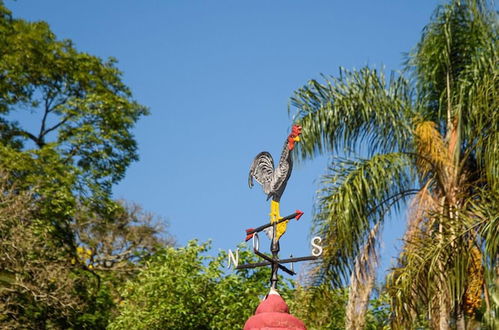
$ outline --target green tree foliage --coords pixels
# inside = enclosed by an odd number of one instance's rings
[[[398,266],[390,275],[388,283],[393,311],[393,327],[412,328],[417,315],[424,315],[433,328],[446,329],[450,327],[464,328],[466,322],[485,314],[484,320],[490,320],[497,311],[497,278],[498,269],[497,200],[499,193],[499,116],[498,25],[497,14],[485,0],[453,0],[448,4],[439,6],[423,33],[421,40],[408,58],[404,72],[386,77],[383,72],[367,67],[357,71],[341,69],[338,77],[325,77],[324,83],[313,80],[293,94],[292,105],[298,110],[294,120],[303,127],[302,143],[298,146],[302,159],[330,151],[335,156],[318,195],[314,230],[329,242],[323,261],[316,273],[318,282],[330,282],[338,287],[350,283],[350,302],[347,308],[347,328],[362,328],[367,300],[375,279],[377,260],[376,252],[380,237],[380,228],[389,214],[404,205],[409,205],[408,228]]]
[[[252,315],[263,297],[268,291],[268,283],[270,276],[270,267],[248,270],[240,270],[233,272],[227,272],[222,268],[226,265],[227,253],[221,252],[215,257],[210,257],[203,254],[208,251],[209,244],[198,245],[196,241],[190,241],[186,247],[178,248],[168,248],[160,251],[148,261],[146,266],[137,277],[127,283],[121,290],[122,296],[117,316],[110,325],[110,329],[241,329],[248,318]],[[344,329],[345,313],[348,297],[348,289],[334,289],[325,283],[319,286],[299,286],[294,288],[291,281],[283,279],[279,286],[279,291],[287,303],[292,314],[304,321],[308,329],[326,329],[337,330]],[[390,308],[388,296],[384,295],[370,301],[366,324],[366,329],[388,329]],[[239,263],[255,262],[253,253],[241,247]]]
[[[320,329],[339,330],[344,329],[345,319],[345,309],[348,298],[348,292],[344,289],[332,289],[327,283],[322,285],[309,287],[297,286],[293,293],[293,298],[288,302],[290,309],[296,317],[300,318],[304,322],[308,330]]]
[[[14,180],[2,172],[0,178],[0,271],[0,329],[104,329],[114,314],[114,308],[120,297],[117,289],[125,280],[133,277],[138,271],[143,260],[163,246],[172,242],[163,240],[152,216],[133,204],[122,208],[114,223],[86,212],[84,220],[75,221],[83,226],[72,229],[78,238],[78,245],[71,254],[65,243],[59,239],[58,233],[37,218],[39,203],[34,189],[30,191],[18,190]]]
[[[0,327],[7,329],[68,329],[78,324],[82,326],[88,323],[82,320],[89,314],[93,314],[92,326],[103,327],[107,322],[110,299],[108,295],[103,295],[99,290],[97,274],[85,270],[85,266],[72,263],[62,244],[47,225],[35,218],[37,201],[33,196],[33,192],[23,191],[19,192],[15,184],[11,184],[8,176],[2,173],[0,180],[0,239],[0,308],[2,312],[0,319]]]
[[[86,53],[77,51],[70,40],[58,40],[45,22],[32,22],[13,18],[11,13],[0,0],[0,143],[1,197],[6,199],[0,206],[0,307],[3,313],[0,322],[0,328],[59,329],[104,328],[111,317],[118,295],[115,288],[138,270],[140,263],[160,246],[173,242],[159,238],[160,233],[152,217],[135,206],[123,205],[111,199],[111,186],[122,179],[129,164],[137,159],[137,145],[131,130],[140,117],[147,114],[147,109],[133,100],[131,92],[122,81],[122,75],[113,59],[104,60]],[[12,204],[8,198],[19,198],[20,202]]]
[[[241,329],[248,318],[253,314],[261,299],[268,291],[268,283],[271,270],[267,267],[254,270],[242,270],[227,274],[222,269],[226,263],[227,255],[222,251],[215,257],[209,257],[202,254],[208,250],[208,244],[198,245],[196,241],[191,241],[185,248],[168,248],[158,253],[147,263],[147,267],[132,281],[128,282],[122,290],[123,300],[120,304],[119,315],[108,328],[111,329]],[[280,292],[287,301],[290,296],[290,287],[288,282],[280,282]],[[249,250],[240,250],[240,263],[250,262],[254,258]]]
[[[0,124],[1,158],[3,167],[17,172],[18,179],[30,186],[36,178],[52,179],[47,184],[39,187],[40,193],[47,197],[48,203],[56,200],[61,204],[58,211],[70,213],[75,205],[74,196],[97,203],[105,202],[109,195],[112,184],[122,179],[129,164],[137,158],[137,146],[131,130],[138,119],[147,113],[147,109],[133,100],[130,90],[121,80],[121,72],[115,67],[116,59],[105,60],[76,50],[70,40],[58,40],[45,22],[30,22],[20,19],[14,19],[0,1]],[[36,125],[26,125],[15,118],[21,118],[25,121],[36,122]]]
[[[91,265],[94,270],[111,271],[118,271],[124,275],[135,272],[141,261],[148,258],[160,247],[174,245],[174,239],[166,231],[166,222],[149,212],[145,212],[139,204],[122,201],[118,201],[119,206],[113,213],[111,218],[103,217],[90,209],[80,206],[75,215],[75,220],[72,224],[71,228],[74,233],[79,244],[77,251],[79,255],[79,260]]]

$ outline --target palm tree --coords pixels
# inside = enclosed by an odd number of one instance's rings
[[[466,321],[471,321],[484,299],[486,307],[485,316],[491,320],[498,311],[497,286],[499,232],[499,87],[498,20],[492,5],[480,0],[454,0],[437,8],[420,41],[408,57],[403,73],[385,76],[384,72],[367,67],[357,71],[341,69],[338,77],[324,76],[324,82],[312,80],[294,93],[291,103],[297,111],[294,121],[303,127],[302,142],[298,148],[299,156],[304,159],[331,152],[333,157],[328,173],[322,180],[323,187],[318,193],[313,231],[325,237],[328,245],[320,266],[314,274],[317,281],[330,283],[335,286],[350,285],[349,303],[347,307],[347,329],[362,329],[367,302],[374,283],[381,229],[389,214],[408,206],[404,243],[397,266],[388,277],[387,285],[392,301],[393,316],[392,325],[396,328],[411,328],[416,317],[423,315],[433,328],[446,329],[453,327],[464,329]]]

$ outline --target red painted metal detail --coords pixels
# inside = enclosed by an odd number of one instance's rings
[[[254,228],[248,228],[250,229],[246,229],[247,237],[246,235],[245,241],[248,241],[249,240],[254,236],[255,230]]]
[[[289,308],[283,299],[277,294],[269,294],[265,300],[261,302],[256,310],[255,315],[249,318],[245,324],[244,330],[262,330],[266,329],[273,330],[280,329],[307,330],[303,322],[289,313]]]

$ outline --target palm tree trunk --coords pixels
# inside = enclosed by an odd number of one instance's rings
[[[456,322],[456,329],[459,330],[466,330],[466,324],[462,306],[460,305],[462,304],[458,304],[458,306],[456,306],[457,311]]]
[[[450,312],[447,301],[447,289],[445,285],[445,270],[441,260],[438,260],[439,274],[439,318],[439,330],[446,330],[450,329],[450,317],[449,319]],[[439,230],[439,240],[440,240],[439,244],[443,244],[443,229],[442,220],[440,217]],[[443,203],[444,198],[442,198]]]
[[[378,259],[376,251],[377,237],[381,223],[377,223],[373,228],[370,233],[366,243],[357,258],[351,277],[351,281],[349,289],[349,297],[346,309],[345,328],[351,330],[363,329],[366,321],[366,315],[369,303],[369,297],[373,288],[376,276],[376,268],[378,263]]]
[[[446,299],[446,289],[444,284],[445,278],[443,272],[443,268],[444,267],[440,266],[441,271],[439,277],[440,275],[440,282],[439,307],[439,325],[438,329],[441,330],[446,330],[450,329],[450,322],[449,315],[450,313]]]
[[[444,283],[445,283],[444,269],[441,261],[439,261],[439,275],[440,279],[439,280],[440,284],[439,293],[439,330],[446,330],[450,329],[449,324],[449,316],[450,312],[448,306],[446,296],[447,298],[447,291]],[[439,230],[442,231],[442,225],[439,225]]]

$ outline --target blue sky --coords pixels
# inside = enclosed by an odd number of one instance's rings
[[[194,238],[204,241],[211,239],[215,250],[233,248],[244,239],[244,229],[267,223],[269,207],[259,186],[250,190],[247,185],[248,170],[254,155],[267,149],[277,160],[291,124],[287,106],[293,91],[321,74],[336,74],[340,66],[351,69],[368,65],[389,70],[400,70],[404,54],[415,46],[438,1],[410,1],[406,0],[378,1],[299,1],[295,0],[253,1],[153,1],[111,0],[107,1],[27,0],[20,1],[4,0],[16,18],[47,21],[58,38],[72,39],[77,50],[106,58],[110,56],[118,59],[125,83],[130,87],[137,101],[150,108],[152,114],[139,122],[134,131],[139,146],[140,160],[130,167],[125,178],[114,190],[115,197],[140,203],[145,209],[165,218],[170,222],[169,230],[181,245]],[[282,257],[310,255],[310,229],[314,197],[329,160],[327,156],[296,165],[281,203],[281,214],[286,215],[299,208],[306,213],[299,221],[291,223],[281,242]],[[397,238],[405,227],[403,214],[386,222],[382,255],[385,269],[396,252]],[[262,248],[268,244],[262,237]]]

